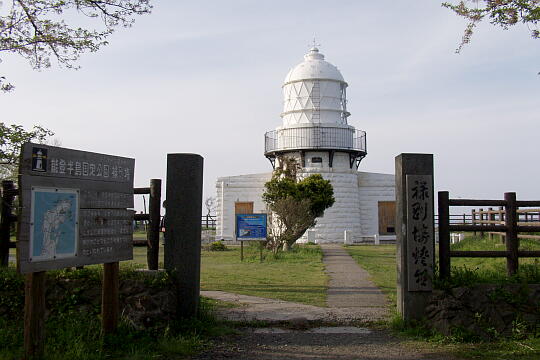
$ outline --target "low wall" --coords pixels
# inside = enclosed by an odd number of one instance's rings
[[[456,331],[465,331],[486,340],[491,339],[500,335],[507,336],[515,335],[518,331],[533,331],[540,327],[540,284],[523,284],[489,285],[485,284],[471,287],[461,287],[448,290],[434,290],[426,310],[427,321],[430,326],[445,335],[451,335]]]

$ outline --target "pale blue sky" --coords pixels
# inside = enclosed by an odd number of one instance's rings
[[[30,126],[37,123],[52,129],[64,147],[128,156],[136,159],[136,186],[146,185],[149,178],[165,178],[166,154],[174,152],[200,153],[205,159],[205,197],[215,194],[214,184],[217,177],[271,171],[270,163],[263,156],[263,134],[279,125],[282,102],[281,85],[288,70],[301,61],[314,35],[327,60],[339,67],[349,85],[348,94],[351,125],[368,132],[368,155],[359,167],[361,171],[394,173],[394,156],[404,152],[434,153],[436,190],[449,190],[452,197],[502,198],[504,191],[516,191],[519,198],[538,199],[540,101],[540,40],[531,39],[526,27],[520,25],[506,32],[485,23],[478,27],[471,43],[458,55],[454,53],[466,24],[435,0],[317,1],[157,1],[152,15],[138,18],[132,29],[118,31],[110,40],[110,44],[97,53],[84,55],[80,62],[82,70],[52,69],[35,73],[25,62],[13,56],[3,56],[0,71],[18,86],[12,94],[0,95],[2,121]]]

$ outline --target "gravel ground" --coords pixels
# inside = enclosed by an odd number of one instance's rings
[[[193,358],[193,360],[218,359],[262,360],[287,359],[322,359],[355,360],[359,359],[398,360],[420,359],[431,360],[457,360],[458,358],[431,350],[425,351],[415,349],[410,345],[403,344],[399,340],[384,331],[367,329],[361,333],[314,333],[307,331],[264,331],[268,333],[260,333],[261,329],[242,329],[240,334],[216,340],[213,348]]]

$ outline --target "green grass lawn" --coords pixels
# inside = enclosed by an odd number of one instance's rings
[[[248,295],[271,298],[319,306],[326,306],[326,292],[328,279],[324,271],[322,260],[322,252],[318,246],[302,246],[285,253],[281,253],[275,256],[267,250],[263,251],[264,260],[261,264],[259,257],[259,250],[255,246],[251,247],[246,244],[244,248],[245,261],[240,261],[240,246],[228,246],[228,251],[202,251],[201,260],[201,290],[217,290]],[[133,260],[124,262],[121,264],[144,268],[147,264],[147,247],[134,247]],[[159,258],[160,268],[163,268],[164,258],[164,249],[162,244],[159,250]],[[11,253],[15,256],[15,249],[11,249]]]
[[[322,261],[322,252],[318,246],[302,246],[285,253],[281,253],[276,256],[267,250],[263,252],[264,262],[260,262],[259,249],[255,246],[244,245],[244,261],[240,261],[240,246],[227,246],[227,251],[202,251],[201,258],[201,290],[215,290],[295,302],[319,306],[326,306],[326,299],[327,279]],[[142,267],[146,266],[146,247],[135,247],[132,264]],[[163,267],[163,248],[161,245],[159,254],[161,267]]]
[[[301,303],[319,306],[326,306],[326,297],[327,279],[322,262],[322,252],[318,246],[302,246],[285,253],[281,253],[276,256],[265,250],[263,263],[259,259],[259,250],[254,246],[250,247],[244,246],[244,262],[240,261],[240,248],[235,246],[226,251],[202,251],[201,278],[201,290],[216,290]]]
[[[504,275],[506,272],[506,258],[451,258],[451,266],[459,268],[465,266],[471,269],[477,269],[483,272],[497,272]],[[464,240],[456,244],[451,244],[451,250],[469,251],[486,250],[506,251],[506,247],[496,234],[491,241],[487,235],[483,237],[478,236],[474,237],[471,233],[467,233]],[[540,250],[540,240],[526,239],[520,239],[520,250]],[[520,264],[537,264],[538,260],[534,258],[520,258]]]

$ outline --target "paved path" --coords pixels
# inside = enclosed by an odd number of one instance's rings
[[[191,359],[195,360],[214,360],[227,359],[250,360],[338,360],[458,360],[441,349],[430,348],[425,349],[403,343],[384,330],[370,329],[357,326],[358,322],[379,320],[387,315],[386,299],[379,289],[370,281],[367,272],[358,266],[355,262],[340,245],[322,245],[324,265],[330,278],[326,308],[250,296],[233,294],[216,291],[204,291],[201,295],[239,304],[240,307],[225,309],[218,314],[229,320],[238,321],[260,320],[278,323],[276,328],[240,328],[238,335],[229,335],[215,339],[212,347]],[[312,321],[332,321],[331,327],[313,328]],[[337,326],[336,322],[342,324],[355,326]]]
[[[387,300],[384,294],[369,279],[369,274],[356,263],[356,262],[341,245],[333,244],[323,244],[321,247],[324,255],[323,260],[327,272],[330,278],[328,287],[327,298],[327,305],[332,308],[377,308],[384,315]]]
[[[330,279],[328,291],[327,308],[313,306],[272,299],[214,291],[201,291],[202,296],[238,304],[240,307],[222,309],[218,312],[218,316],[231,321],[252,321],[256,320],[272,322],[295,321],[299,322],[308,321],[321,321],[345,323],[355,321],[370,322],[383,319],[387,315],[386,298],[376,286],[368,280],[368,273],[357,265],[356,263],[340,245],[322,245],[323,255],[323,261]]]

